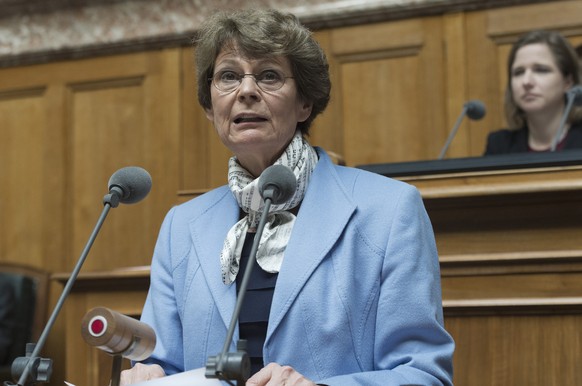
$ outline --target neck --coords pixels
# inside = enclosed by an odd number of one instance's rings
[[[275,156],[271,158],[269,157],[262,157],[262,154],[258,155],[252,155],[243,157],[237,156],[237,159],[240,165],[246,169],[250,174],[256,178],[258,178],[264,170],[273,164],[280,156],[280,155]]]

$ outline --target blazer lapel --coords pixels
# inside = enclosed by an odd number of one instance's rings
[[[312,273],[338,240],[352,215],[355,210],[355,206],[340,181],[337,172],[326,154],[320,154],[320,160],[314,172],[296,220],[279,275],[272,303],[270,318],[267,335],[267,342],[272,334],[279,325],[302,288]]]
[[[226,235],[232,226],[238,221],[239,213],[239,208],[228,187],[220,187],[206,202],[202,202],[196,207],[201,209],[190,222],[190,231],[194,249],[213,300],[225,325],[229,327],[236,300],[236,287],[232,285],[225,285],[221,279],[220,255]]]

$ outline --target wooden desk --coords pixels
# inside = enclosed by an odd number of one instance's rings
[[[149,267],[133,267],[106,272],[80,273],[66,302],[65,332],[66,358],[65,380],[79,386],[107,386],[111,378],[112,357],[104,352],[87,344],[81,336],[81,322],[86,313],[94,307],[102,306],[127,315],[138,317],[141,313],[149,285]],[[68,274],[55,275],[55,279],[60,281],[64,285],[68,279]],[[129,367],[129,361],[124,359],[124,368]]]
[[[455,386],[528,385],[574,385],[581,379],[582,346],[582,165],[559,166],[441,173],[398,178],[417,186],[421,192],[433,224],[440,254],[445,322],[457,345],[455,356]],[[148,266],[134,269],[80,275],[66,306],[67,312],[67,380],[83,386],[104,386],[110,377],[111,360],[108,355],[87,346],[80,336],[80,321],[88,310],[96,306],[105,306],[130,315],[140,315],[148,285]]]
[[[455,339],[457,346],[454,361],[456,386],[526,385],[574,385],[581,379],[582,341],[582,166],[571,166],[443,174],[400,178],[419,188],[432,221],[439,250],[446,326]]]

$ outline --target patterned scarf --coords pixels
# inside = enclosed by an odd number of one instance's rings
[[[316,165],[318,158],[316,151],[308,143],[298,131],[283,154],[275,163],[287,166],[292,170],[297,179],[297,188],[292,198],[283,204],[271,205],[265,226],[259,244],[257,252],[257,262],[262,269],[270,273],[279,272],[283,259],[284,252],[292,231],[296,216],[288,211],[299,205],[303,198],[311,175]],[[236,156],[229,159],[229,170],[228,174],[229,186],[241,209],[247,214],[230,229],[226,237],[220,257],[222,276],[223,282],[228,285],[235,281],[239,268],[240,258],[245,238],[248,231],[254,232],[258,225],[264,207],[264,203],[258,189],[258,182],[259,178],[255,178],[237,162]]]

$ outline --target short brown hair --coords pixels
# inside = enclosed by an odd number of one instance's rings
[[[224,47],[234,46],[244,55],[250,58],[283,56],[289,59],[301,101],[313,104],[311,113],[306,121],[298,123],[298,127],[304,135],[308,135],[309,127],[316,116],[325,110],[330,98],[331,86],[328,63],[324,52],[311,33],[293,14],[280,12],[275,10],[243,9],[232,11],[217,12],[203,23],[195,39],[196,70],[198,85],[198,101],[206,109],[211,109],[210,80],[213,75],[216,57]]]

